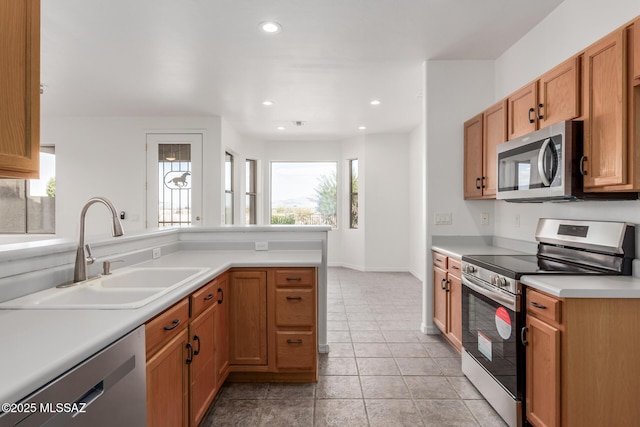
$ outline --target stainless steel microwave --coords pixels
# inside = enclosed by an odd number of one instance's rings
[[[538,202],[550,200],[574,200],[582,196],[583,179],[579,169],[582,150],[583,125],[581,121],[563,121],[529,134],[501,144],[497,148],[497,199],[519,202]]]

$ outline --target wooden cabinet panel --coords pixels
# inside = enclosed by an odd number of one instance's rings
[[[541,129],[552,124],[562,121],[574,119],[580,115],[580,109],[579,96],[580,90],[579,81],[579,58],[574,57],[556,67],[542,76],[538,82],[538,102],[536,106],[536,111],[537,127]]]
[[[479,114],[471,119],[464,123],[464,199],[482,198],[482,187],[483,165],[482,159],[483,155],[483,114]]]
[[[275,282],[276,286],[280,287],[293,286],[291,287],[312,286],[315,282],[315,269],[311,268],[290,268],[288,269],[276,269],[274,274],[275,276]]]
[[[227,299],[229,295],[228,290],[228,277],[226,273],[217,278],[217,282],[219,293],[219,298],[217,301],[215,338],[216,354],[216,367],[218,387],[220,387],[226,378],[229,370],[229,304]]]
[[[627,168],[628,150],[626,134],[627,125],[626,116],[626,99],[627,89],[626,82],[625,39],[623,30],[619,30],[604,38],[587,49],[584,54],[584,70],[586,89],[584,134],[584,153],[586,157],[584,164],[586,172],[584,179],[585,189],[607,186],[623,185],[627,183]]]
[[[553,327],[529,315],[526,322],[528,344],[526,348],[526,404],[527,420],[537,427],[552,427],[560,425],[560,331]]]
[[[448,258],[447,264],[448,264],[447,270],[449,275],[449,276],[453,275],[459,278],[461,277],[461,261],[453,258]]]
[[[439,268],[445,270],[448,268],[448,257],[444,255],[437,252],[432,252],[432,257],[434,265]]]
[[[313,289],[275,289],[275,321],[276,327],[310,327],[314,324],[315,314],[315,301]]]
[[[145,326],[146,353],[148,358],[154,354],[167,340],[180,333],[188,325],[189,319],[189,299],[185,298],[153,319],[148,322]]]
[[[536,291],[532,289],[527,289],[526,297],[527,305],[527,314],[535,316],[544,321],[559,324],[561,323],[561,307],[562,303],[560,300]]]
[[[189,328],[189,337],[193,350],[193,357],[190,366],[190,414],[191,426],[197,426],[203,418],[217,391],[217,386],[215,352],[216,322],[217,304],[214,304],[191,321]]]
[[[462,286],[461,279],[449,273],[448,278],[448,310],[449,314],[448,319],[448,332],[447,336],[452,343],[458,350],[462,350]]]
[[[314,370],[317,350],[314,335],[312,331],[276,331],[276,366],[279,371],[286,370],[300,370],[307,371]]]
[[[484,112],[484,118],[483,129],[484,133],[483,172],[484,181],[483,196],[491,196],[495,197],[497,186],[497,146],[507,140],[506,122],[507,100],[499,102]]]
[[[508,136],[509,140],[526,134],[536,130],[536,120],[537,90],[537,84],[535,82],[526,86],[509,96],[507,100],[508,104]],[[502,142],[506,141],[505,138]]]
[[[638,19],[634,22],[633,29],[633,51],[631,56],[633,59],[633,75],[635,79],[640,79],[640,19]]]
[[[433,273],[433,296],[434,300],[433,307],[433,319],[434,323],[442,332],[446,334],[447,328],[447,294],[444,288],[446,283],[446,271],[438,268],[434,266]]]
[[[267,290],[266,271],[234,271],[229,274],[229,326],[230,334],[229,338],[230,364],[243,365],[267,365],[267,303],[266,298]]]
[[[0,50],[2,57],[0,64],[0,135],[0,178],[37,178],[39,166],[40,90],[40,0],[3,0],[0,4]]]
[[[191,317],[193,318],[199,316],[204,310],[217,303],[218,299],[220,296],[218,290],[218,280],[216,278],[192,294],[190,298],[191,302]]]
[[[181,332],[174,337],[148,360],[146,370],[147,392],[147,426],[152,427],[172,427],[189,425],[189,400],[188,366],[185,362],[188,356],[186,348],[188,341],[188,332],[184,327]]]

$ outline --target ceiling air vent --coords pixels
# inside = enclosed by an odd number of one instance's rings
[[[299,127],[304,125],[306,123],[302,121],[293,121],[292,123],[296,126],[298,126]]]

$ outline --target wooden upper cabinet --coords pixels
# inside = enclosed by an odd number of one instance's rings
[[[0,50],[2,57],[0,64],[0,136],[0,178],[37,178],[39,174],[40,82],[40,0],[2,0],[0,4]]]
[[[633,29],[633,36],[634,34],[633,43],[633,56],[632,54],[633,62],[633,67],[634,73],[633,71],[634,78],[639,80],[636,84],[640,84],[640,19],[638,19],[634,22]]]
[[[544,74],[538,81],[538,103],[536,106],[536,117],[538,130],[561,121],[574,119],[580,115],[580,90],[579,67],[580,61],[578,57],[574,57],[564,62],[550,71]]]
[[[481,113],[464,123],[464,199],[482,198],[482,187],[483,165],[482,159],[483,155],[483,114]]]
[[[488,109],[484,111],[483,126],[483,140],[484,144],[483,157],[483,196],[491,196],[495,198],[497,186],[497,146],[507,140],[507,130],[506,126],[507,110],[507,101],[503,100]]]
[[[612,186],[624,186],[628,181],[627,171],[628,149],[626,134],[627,124],[627,91],[625,31],[618,30],[589,47],[584,54],[584,79],[586,98],[584,102],[584,168],[586,172],[584,179],[584,189]]]
[[[510,140],[561,121],[574,119],[580,115],[580,101],[579,57],[573,57],[544,74],[536,81],[522,88],[508,97],[508,134]]]
[[[537,83],[535,82],[522,88],[508,97],[508,138],[512,139],[525,134],[535,131],[536,129]]]

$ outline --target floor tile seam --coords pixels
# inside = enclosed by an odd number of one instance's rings
[[[466,400],[461,398],[463,404],[468,411],[472,416],[477,423],[478,426],[482,426],[482,422],[481,421],[476,415],[472,409],[468,406]],[[469,399],[472,400],[474,399]]]

